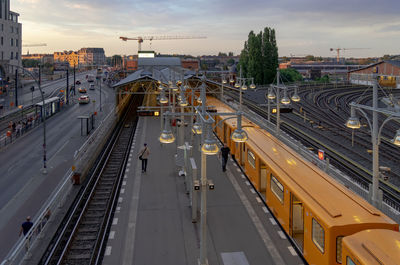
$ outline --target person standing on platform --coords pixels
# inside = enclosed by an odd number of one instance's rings
[[[224,145],[220,150],[219,157],[223,156],[222,157],[222,171],[225,172],[226,170],[226,165],[228,161],[228,157],[230,153],[230,150],[226,143],[224,143]]]
[[[23,232],[24,237],[27,234],[33,225],[34,224],[30,221],[30,217],[29,215],[26,219],[26,221],[22,223],[19,235],[20,237]]]
[[[145,173],[147,169],[147,166],[148,158],[150,154],[149,148],[148,148],[146,143],[144,143],[144,146],[140,151],[138,155],[140,160],[142,160],[142,173]]]

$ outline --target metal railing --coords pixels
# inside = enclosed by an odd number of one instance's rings
[[[64,176],[62,180],[53,193],[49,197],[49,198],[38,212],[33,219],[34,220],[32,228],[29,231],[24,237],[20,237],[6,257],[0,264],[1,265],[19,264],[25,260],[28,260],[31,256],[30,251],[32,250],[38,239],[42,238],[47,224],[51,219],[64,205],[65,201],[73,186],[71,181],[73,174],[72,170],[70,168]],[[83,157],[93,145],[90,144],[99,140],[98,136],[100,133],[110,129],[115,112],[115,108],[110,111],[110,112],[100,123],[92,134],[79,149],[74,153],[74,160],[77,161]]]
[[[245,117],[270,133],[275,137],[300,154],[303,158],[317,166],[337,181],[370,203],[372,202],[369,190],[365,189],[357,183],[351,180],[351,178],[333,166],[327,161],[320,161],[317,155],[308,149],[300,142],[294,139],[283,131],[280,131],[279,135],[276,134],[276,125],[252,111],[245,106],[242,106]],[[383,201],[380,210],[395,221],[395,222],[400,223],[400,212]],[[239,108],[238,103],[223,101],[233,109],[238,110]],[[380,196],[382,199],[382,192],[380,189]]]

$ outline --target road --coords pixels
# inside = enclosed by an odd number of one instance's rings
[[[80,122],[77,117],[91,112],[95,109],[98,113],[96,120],[96,125],[112,110],[115,104],[114,90],[102,83],[102,112],[99,112],[99,98],[100,92],[97,85],[94,90],[88,90],[89,86],[85,80],[81,86],[86,87],[91,104],[78,104],[79,93],[71,99],[71,104],[62,108],[61,112],[48,119],[46,125],[47,160],[48,174],[44,175],[40,172],[43,165],[43,124],[17,139],[14,143],[7,146],[0,151],[0,239],[0,261],[2,260],[17,240],[21,222],[28,216],[34,217],[70,168],[72,164],[74,152],[83,144],[88,136],[81,136]],[[65,78],[64,81],[57,81],[45,86],[45,94],[59,90],[60,86],[65,86]],[[28,92],[25,96],[30,96]]]

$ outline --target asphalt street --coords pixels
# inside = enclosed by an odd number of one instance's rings
[[[99,89],[96,84],[95,90],[90,90],[85,80],[82,86],[87,88],[87,94],[91,100],[91,104],[78,104],[79,93],[72,98],[69,106],[64,106],[60,112],[46,120],[46,138],[48,174],[44,175],[40,172],[43,165],[43,124],[37,127],[16,140],[13,144],[8,145],[0,150],[0,239],[0,261],[2,260],[17,240],[21,223],[28,215],[34,217],[70,168],[72,164],[74,154],[86,140],[88,136],[81,136],[81,124],[77,117],[97,110],[96,125],[115,107],[114,90],[102,83],[102,112],[99,112]],[[66,82],[58,81],[44,87],[47,94],[57,90]]]

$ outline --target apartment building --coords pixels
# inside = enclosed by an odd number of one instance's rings
[[[59,62],[60,63],[64,62],[69,64],[70,67],[77,67],[79,64],[79,57],[78,52],[72,51],[64,51],[62,52],[54,52],[54,58],[53,58],[55,63]]]
[[[106,62],[105,53],[103,48],[82,48],[78,51],[79,59],[79,65],[83,66],[98,65],[104,65]]]
[[[22,50],[21,47],[22,25],[18,22],[19,14],[10,10],[10,0],[0,0],[0,75],[3,80],[8,77],[15,71],[14,65],[18,66],[22,66],[21,58],[21,54]]]

